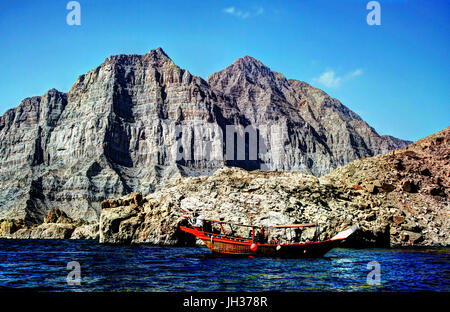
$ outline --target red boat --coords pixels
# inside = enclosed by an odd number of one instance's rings
[[[318,240],[320,223],[281,225],[266,227],[260,227],[248,225],[236,224],[214,220],[206,219],[199,225],[180,226],[180,229],[195,236],[203,241],[213,254],[232,256],[260,256],[283,257],[319,257],[325,255],[327,252],[336,247],[346,239],[358,229],[357,224],[345,230],[330,238],[323,240]],[[254,230],[258,229],[262,230],[266,229],[269,231],[275,229],[293,229],[303,227],[316,227],[315,241],[295,242],[277,242],[273,241],[267,242],[263,239],[264,235],[256,235]],[[237,237],[224,234],[223,224],[243,226],[251,228],[251,237],[247,238]],[[211,225],[214,222],[219,224],[222,230],[218,233],[213,233]],[[348,221],[350,224],[354,221]]]

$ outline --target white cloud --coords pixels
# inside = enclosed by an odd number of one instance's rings
[[[228,7],[230,8],[226,8],[223,10],[225,13],[234,14],[235,12],[235,8],[233,7]]]
[[[223,9],[223,12],[240,18],[245,19],[251,16],[257,16],[263,14],[264,10],[262,7],[260,7],[256,9],[254,14],[248,11],[244,11],[236,8],[233,6],[231,7],[230,7]]]
[[[340,86],[341,78],[335,76],[335,72],[331,70],[325,72],[317,78],[313,79],[315,80],[329,88],[335,88]]]
[[[329,88],[339,88],[343,82],[347,81],[355,77],[362,75],[363,71],[362,69],[357,69],[353,71],[352,71],[341,77],[337,76],[335,72],[332,70],[325,71],[325,72],[321,74],[318,78],[313,78],[313,82],[317,82]]]
[[[358,76],[362,74],[363,73],[362,69],[356,69],[356,70],[348,74],[348,78],[350,78]]]

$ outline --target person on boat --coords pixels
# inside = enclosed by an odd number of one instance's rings
[[[197,212],[193,212],[192,216],[188,218],[189,223],[193,226],[195,226],[196,222],[196,218],[198,217],[198,213]]]
[[[254,241],[256,242],[260,242],[260,235],[259,231],[257,232],[256,233],[256,229],[254,229]]]
[[[272,237],[270,241],[270,244],[279,244],[280,240],[279,241],[279,236],[274,236],[276,237]]]
[[[212,231],[212,225],[210,221],[205,220],[203,223],[203,231],[209,233],[213,232]]]
[[[264,228],[262,227],[261,226],[257,235],[258,242],[263,243],[265,243]]]
[[[203,227],[204,217],[202,216],[198,216],[196,219],[196,223],[192,226],[197,227],[203,228],[201,227]]]
[[[300,241],[299,237],[297,235],[293,235],[295,236],[292,236],[291,241],[291,243],[299,243]]]

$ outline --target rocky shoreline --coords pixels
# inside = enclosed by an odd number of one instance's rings
[[[321,228],[322,238],[332,235],[346,227],[339,221],[358,220],[360,228],[346,244],[351,247],[446,246],[450,245],[449,191],[450,163],[450,126],[442,131],[406,147],[387,154],[364,159],[359,159],[328,174],[319,178],[299,172],[246,170],[232,167],[222,167],[211,176],[189,177],[180,177],[173,183],[160,190],[145,196],[138,192],[115,199],[104,200],[101,204],[100,218],[98,224],[72,219],[59,209],[53,209],[42,224],[29,226],[22,220],[3,220],[0,224],[0,237],[6,238],[57,239],[98,239],[100,243],[121,244],[192,245],[198,244],[193,237],[180,231],[178,227],[185,222],[183,216],[195,211],[207,218],[223,220],[236,223],[266,226],[277,224],[305,223],[320,221],[329,224]],[[301,239],[309,239],[313,232],[303,231]],[[238,235],[247,236],[243,232]]]
[[[0,238],[9,239],[75,239],[98,240],[99,235],[98,230],[98,223],[88,223],[83,220],[74,220],[67,216],[67,214],[61,210],[57,209],[54,209],[49,212],[43,224],[36,224],[26,225],[24,220],[0,220]]]

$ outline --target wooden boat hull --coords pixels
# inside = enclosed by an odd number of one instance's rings
[[[251,240],[247,239],[229,237],[210,233],[205,233],[202,231],[195,228],[181,226],[180,229],[188,233],[190,233],[202,240],[212,253],[229,256],[248,256],[289,257],[299,258],[308,257],[320,257],[324,255],[332,249],[338,246],[344,239],[340,238],[316,242],[285,244],[267,244],[255,243]],[[252,244],[256,244],[256,250],[251,249]]]

